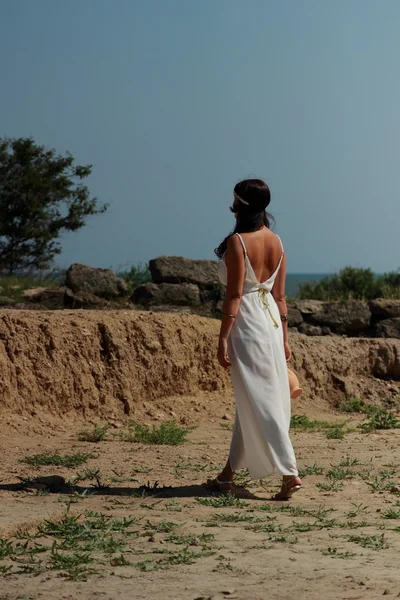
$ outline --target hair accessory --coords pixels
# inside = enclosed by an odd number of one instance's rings
[[[234,192],[234,196],[235,200],[236,200],[244,204],[245,205],[249,205],[249,202],[246,201],[239,196]]]

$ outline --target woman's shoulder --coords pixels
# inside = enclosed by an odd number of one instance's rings
[[[242,243],[239,237],[240,234],[236,233],[232,233],[228,238],[227,243],[227,248],[229,249],[236,250],[241,248],[242,244]]]

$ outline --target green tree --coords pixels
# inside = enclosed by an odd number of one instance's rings
[[[75,164],[75,160],[69,152],[64,156],[58,155],[55,151],[36,144],[32,138],[24,138],[14,139],[0,138],[0,272],[8,275],[29,270],[43,270],[49,268],[56,254],[62,252],[58,238],[63,231],[76,231],[85,225],[86,217],[107,211],[107,205],[98,205],[96,198],[91,198],[90,193],[84,181],[91,173],[91,165],[81,166]]]

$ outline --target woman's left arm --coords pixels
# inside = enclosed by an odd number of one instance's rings
[[[227,354],[227,344],[229,335],[234,324],[234,321],[237,314],[241,300],[245,273],[245,266],[243,249],[238,236],[233,235],[228,239],[227,250],[225,258],[227,269],[227,285],[225,298],[223,304],[223,311],[220,332],[218,350],[218,361],[224,368],[228,368],[231,364]]]

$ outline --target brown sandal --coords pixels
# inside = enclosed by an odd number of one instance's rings
[[[289,500],[293,494],[301,489],[301,480],[298,476],[294,476],[293,478],[283,481],[280,492],[273,496],[273,500]],[[297,479],[300,483],[294,483]]]
[[[228,493],[232,491],[233,483],[232,481],[220,481],[217,476],[216,478],[207,480],[206,485],[207,489],[214,491],[217,491],[223,493]]]

